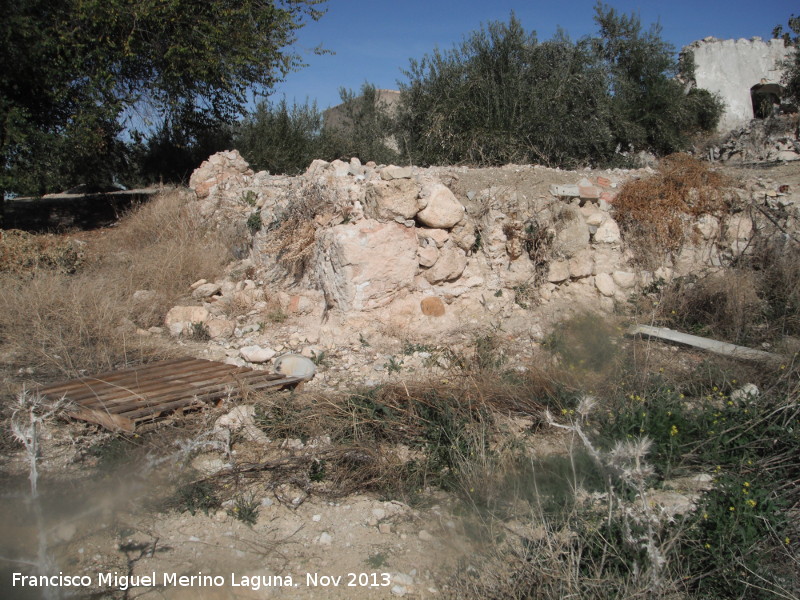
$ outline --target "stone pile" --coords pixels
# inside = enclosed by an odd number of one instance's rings
[[[798,140],[798,131],[797,114],[793,115],[780,115],[766,119],[754,119],[747,125],[730,132],[719,146],[712,147],[709,151],[709,159],[734,163],[771,162],[789,162],[800,160],[800,140]]]
[[[469,188],[471,171],[462,167],[421,168],[346,161],[314,161],[303,176],[293,177],[254,173],[235,150],[212,156],[191,176],[199,214],[221,226],[248,229],[247,257],[232,266],[227,276],[216,282],[199,281],[187,292],[190,301],[169,311],[165,325],[174,336],[187,336],[203,329],[223,346],[226,360],[238,364],[267,365],[285,352],[301,352],[310,358],[379,334],[389,338],[442,341],[496,322],[536,338],[544,327],[540,319],[532,319],[531,308],[538,306],[539,315],[583,310],[608,311],[654,282],[708,271],[751,249],[759,216],[735,207],[730,215],[704,215],[688,223],[690,240],[676,256],[664,255],[663,263],[645,271],[624,242],[613,211],[617,191],[627,178],[648,176],[652,170],[571,173],[537,166],[508,166],[500,169],[543,182],[536,189],[507,185]],[[792,194],[769,182],[754,181],[732,194],[740,207],[749,202],[777,206],[791,219],[797,208]],[[287,269],[285,250],[302,248],[302,269]],[[376,353],[370,360],[391,364],[389,358]],[[280,233],[293,218],[295,230]],[[282,331],[282,339],[276,342],[275,331]]]

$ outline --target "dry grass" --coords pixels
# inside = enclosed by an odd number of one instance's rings
[[[155,291],[163,304],[158,308],[164,309],[174,299],[184,293],[189,285],[200,278],[212,280],[222,273],[224,267],[232,258],[230,248],[223,236],[191,208],[191,196],[182,190],[174,190],[160,196],[122,219],[117,230],[108,236],[100,253],[102,257],[96,267],[99,276],[112,277],[117,285],[131,294],[136,290],[147,289]]]
[[[657,322],[673,328],[739,344],[756,345],[766,342],[779,346],[786,336],[800,336],[800,259],[796,251],[784,245],[763,244],[750,255],[741,258],[736,266],[700,278],[690,277],[678,279],[650,298],[650,307],[644,309],[653,314]]]
[[[265,251],[276,256],[278,263],[296,278],[302,277],[313,255],[317,230],[322,223],[330,222],[336,214],[342,212],[341,208],[334,205],[329,199],[324,188],[314,182],[304,185],[299,195],[277,218],[275,222],[268,224],[264,246]]]
[[[711,170],[707,164],[685,154],[675,154],[664,158],[659,165],[657,174],[648,178],[626,182],[614,202],[615,216],[630,244],[645,252],[637,252],[638,257],[645,259],[654,252],[661,253],[665,250],[674,252],[680,249],[686,237],[686,216],[696,217],[705,213],[716,214],[728,207],[724,188],[731,183],[722,175]]]
[[[0,284],[0,345],[15,365],[35,368],[37,379],[77,375],[81,373],[116,368],[161,357],[165,352],[151,341],[135,334],[136,328],[161,324],[166,311],[192,282],[200,278],[212,279],[221,272],[230,255],[219,235],[212,231],[190,209],[188,196],[178,191],[166,192],[122,219],[118,228],[109,232],[95,253],[97,257],[72,275],[42,259],[31,262],[25,270],[3,274]],[[134,300],[133,293],[138,290],[153,291],[148,301]],[[47,236],[47,244],[60,247]]]

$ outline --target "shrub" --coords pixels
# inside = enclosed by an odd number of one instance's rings
[[[655,294],[657,305],[652,306],[652,313],[659,322],[669,327],[739,344],[755,346],[767,342],[778,346],[789,336],[800,335],[800,261],[795,253],[787,252],[786,242],[760,241],[755,242],[753,251],[737,260],[736,266],[700,278],[689,276],[675,280]]]
[[[212,483],[208,481],[200,481],[184,485],[177,490],[170,504],[181,512],[188,512],[194,516],[198,511],[202,511],[205,515],[209,515],[210,511],[218,509],[221,505],[221,502],[217,495]]]
[[[277,105],[261,101],[253,112],[236,128],[235,145],[255,170],[267,170],[271,173],[295,174],[302,173],[315,158],[323,158],[321,134],[322,116],[315,103],[299,105],[295,102],[290,108],[284,98]]]
[[[644,33],[637,16],[624,17],[607,7],[598,4],[596,18],[600,30],[598,37],[572,42],[562,31],[547,42],[539,42],[534,33],[527,33],[513,13],[507,23],[493,22],[468,36],[460,45],[447,52],[436,50],[419,61],[412,60],[403,83],[397,130],[401,148],[414,164],[450,164],[457,163],[492,164],[535,162],[564,166],[627,161],[631,152],[646,150],[664,154],[688,148],[691,134],[715,128],[723,106],[707,92],[695,91],[685,94],[682,85],[673,78],[679,70],[670,45],[662,40],[657,26]]]
[[[711,170],[707,163],[702,162],[686,154],[674,154],[664,158],[659,165],[657,174],[642,179],[629,181],[624,184],[614,202],[615,216],[629,242],[636,246],[639,260],[645,261],[654,259],[658,261],[662,256],[653,256],[654,252],[659,255],[663,250],[678,251],[686,238],[685,215],[698,216],[705,213],[718,213],[728,206],[724,188],[729,182],[724,176]]]
[[[236,129],[235,144],[254,169],[265,169],[272,173],[297,174],[302,173],[315,158],[329,160],[357,157],[364,162],[371,160],[381,163],[397,162],[399,154],[391,148],[392,120],[386,105],[379,101],[375,87],[365,83],[359,94],[344,88],[340,90],[341,104],[337,109],[341,115],[336,124],[324,123],[322,114],[314,103],[293,104],[290,108],[284,99],[276,105],[264,102],[258,104],[254,113],[248,116]]]

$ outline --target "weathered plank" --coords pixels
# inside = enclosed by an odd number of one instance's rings
[[[780,360],[780,356],[767,352],[746,347],[680,332],[666,328],[643,325],[635,325],[629,329],[627,333],[632,336],[640,335],[683,344],[709,351],[718,354],[739,359],[758,361],[771,361]]]

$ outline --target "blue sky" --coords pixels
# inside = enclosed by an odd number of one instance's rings
[[[435,48],[448,49],[485,23],[491,21],[506,21],[512,10],[526,29],[535,31],[540,41],[549,39],[560,25],[573,40],[596,32],[593,0],[530,0],[526,1],[488,0],[328,0],[328,12],[317,22],[310,22],[299,32],[296,49],[309,65],[300,71],[289,74],[285,82],[276,87],[272,100],[284,97],[290,102],[316,101],[320,110],[339,103],[339,87],[358,90],[365,81],[381,88],[397,89],[397,81],[403,79],[401,70],[407,68],[410,58],[420,58]],[[663,38],[678,49],[691,42],[711,35],[721,39],[736,38],[769,37],[774,25],[786,24],[791,13],[800,14],[800,2],[787,0],[671,0],[649,1],[619,0],[607,3],[625,14],[637,13],[646,29],[652,22],[661,24]],[[320,44],[334,55],[315,56],[310,50]]]

